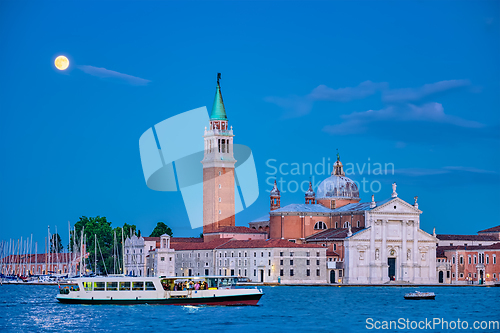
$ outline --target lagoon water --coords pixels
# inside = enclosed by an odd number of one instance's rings
[[[136,305],[129,306],[107,305],[71,305],[58,303],[55,297],[58,292],[58,286],[2,285],[0,289],[0,332],[135,332],[312,332],[364,332],[377,331],[388,332],[419,331],[410,329],[383,330],[367,329],[366,319],[371,318],[375,321],[406,319],[414,321],[437,318],[442,318],[447,321],[466,320],[469,325],[468,331],[475,332],[470,327],[474,321],[500,320],[500,288],[472,287],[425,287],[418,290],[436,292],[436,300],[403,300],[404,293],[414,291],[413,287],[263,287],[265,294],[257,306],[217,307],[200,306]],[[461,330],[444,329],[440,326],[426,331],[447,332],[456,332]],[[480,329],[476,332],[492,332],[497,330]]]

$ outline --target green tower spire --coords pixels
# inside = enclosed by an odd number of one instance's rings
[[[221,77],[221,73],[218,73],[217,78],[217,85],[216,92],[211,113],[210,120],[222,120],[227,121],[227,118],[224,105],[220,88],[220,84],[219,81]]]

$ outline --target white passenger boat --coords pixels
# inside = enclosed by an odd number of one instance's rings
[[[111,276],[109,277],[93,277],[72,279],[59,284],[59,293],[56,298],[63,303],[88,304],[165,304],[188,305],[256,305],[264,293],[258,288],[244,288],[236,287],[237,278],[233,277],[214,276],[204,277],[143,277]]]

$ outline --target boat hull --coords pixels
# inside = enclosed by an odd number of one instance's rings
[[[228,306],[251,305],[256,305],[262,296],[262,294],[249,294],[247,295],[223,296],[214,297],[176,298],[142,299],[144,298],[128,299],[85,299],[79,298],[57,297],[58,301],[62,303],[73,304],[79,304],[100,305],[104,304],[123,305],[146,304],[184,305],[223,305]]]
[[[433,296],[419,296],[417,297],[407,296],[403,297],[406,299],[417,300],[429,299],[433,300],[435,299],[435,295]]]

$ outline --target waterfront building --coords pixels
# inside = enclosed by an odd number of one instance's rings
[[[171,238],[168,234],[163,234],[159,239],[159,247],[155,247],[154,249],[150,249],[146,258],[146,276],[174,276],[175,272],[175,258],[174,249],[171,248]],[[158,243],[155,243],[156,246]]]
[[[178,243],[171,245],[175,248],[176,262],[176,276],[190,276],[211,275],[234,276],[246,277],[252,282],[297,284],[304,283],[327,283],[326,264],[326,248],[317,245],[307,244],[297,244],[278,239],[272,240],[253,240],[217,239],[209,242],[197,243]]]
[[[271,203],[268,225],[263,217],[248,224],[257,230],[264,230],[268,226],[270,239],[284,239],[296,243],[321,245],[328,249],[328,267],[329,281],[333,283],[341,282],[351,284],[377,284],[392,281],[401,281],[415,283],[436,283],[436,238],[420,229],[420,213],[416,197],[413,205],[398,197],[394,183],[392,197],[376,202],[373,195],[371,202],[360,203],[358,187],[354,181],[345,176],[339,154],[333,168],[331,176],[320,183],[315,195],[311,184],[305,195],[305,204],[291,204],[280,208],[281,198],[276,182],[271,192]]]
[[[500,281],[500,242],[491,245],[443,246],[438,247],[438,252],[443,253],[439,256],[444,256],[450,265],[451,279],[446,283],[459,284],[493,284]]]
[[[436,257],[437,261],[438,282],[450,284],[490,284],[498,281],[500,272],[496,263],[498,255],[498,248],[500,244],[500,225],[480,231],[475,235],[437,234],[438,244]]]
[[[124,257],[124,274],[128,275],[139,276],[146,276],[146,257],[148,252],[159,247],[159,237],[139,237],[135,234],[125,239],[124,248],[125,252]]]

